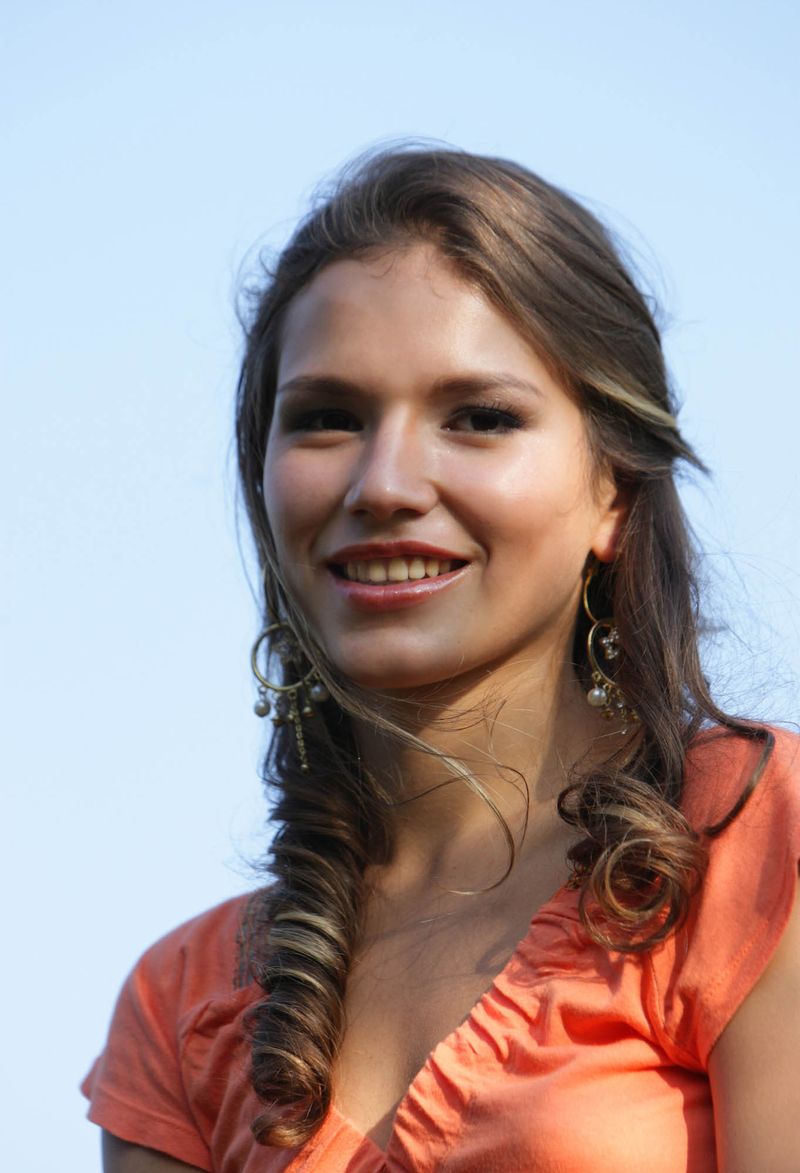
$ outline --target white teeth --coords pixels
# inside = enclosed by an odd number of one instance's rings
[[[389,561],[387,573],[388,580],[392,582],[400,582],[407,581],[409,577],[409,569],[405,560],[399,557],[393,558]]]
[[[383,584],[387,582],[398,583],[409,581],[418,581],[426,577],[436,577],[450,572],[453,568],[453,560],[444,560],[414,556],[406,557],[395,557],[388,559],[372,559],[368,561],[349,561],[341,567],[347,580],[365,583]]]

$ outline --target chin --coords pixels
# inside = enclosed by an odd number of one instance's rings
[[[391,672],[387,671],[385,665],[365,666],[363,664],[358,666],[342,665],[340,669],[347,678],[360,687],[380,692],[405,692],[437,685],[452,678],[442,676],[441,671],[430,670],[426,672],[419,669],[395,667]]]
[[[334,658],[334,662],[341,672],[356,685],[362,688],[388,694],[405,694],[416,691],[432,690],[463,678],[465,682],[471,668],[463,663],[442,663],[441,658],[434,663],[428,658],[414,660],[413,656],[398,663],[398,658],[387,655],[382,657],[357,658],[353,657]]]

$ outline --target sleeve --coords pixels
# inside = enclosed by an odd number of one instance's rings
[[[176,930],[146,952],[134,968],[122,989],[114,1012],[106,1047],[80,1088],[91,1101],[88,1118],[122,1140],[152,1148],[204,1170],[212,1171],[211,1154],[195,1124],[182,1079],[178,1027],[185,1000],[185,953],[181,930]]]
[[[713,1046],[766,968],[785,930],[797,891],[800,850],[800,738],[775,730],[775,745],[765,769],[741,811],[719,835],[709,839],[708,868],[685,927],[652,962],[660,995],[662,1020],[667,1048],[680,1063],[705,1070]],[[697,829],[712,824],[733,808],[758,763],[760,747],[734,738],[722,740],[703,753],[703,762],[692,773],[688,815]]]

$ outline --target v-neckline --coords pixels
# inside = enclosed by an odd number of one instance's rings
[[[544,902],[539,906],[531,918],[524,934],[519,940],[504,964],[483,993],[477,998],[464,1018],[430,1050],[396,1106],[385,1150],[337,1106],[334,1099],[328,1114],[339,1127],[344,1127],[361,1141],[360,1147],[369,1147],[386,1162],[391,1157],[397,1134],[397,1124],[415,1093],[428,1074],[437,1054],[458,1049],[457,1044],[462,1035],[469,1031],[480,1008],[498,994],[498,984],[505,981],[509,973],[516,965],[522,951],[528,943],[538,922],[546,912],[563,901],[567,895],[576,903],[578,896],[577,890],[565,882]]]

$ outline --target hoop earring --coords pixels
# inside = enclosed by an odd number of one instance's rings
[[[589,603],[589,588],[597,567],[593,566],[587,572],[584,580],[582,597],[584,611],[591,624],[586,640],[587,659],[591,670],[592,687],[587,694],[587,702],[591,707],[601,709],[606,721],[617,717],[622,723],[621,733],[626,733],[630,724],[638,722],[638,713],[629,704],[620,688],[600,664],[596,648],[598,643],[605,661],[611,662],[619,657],[621,650],[620,635],[613,618],[598,619],[594,614]]]
[[[314,666],[298,680],[288,684],[276,684],[265,677],[259,668],[258,656],[265,641],[272,639],[277,631],[282,634],[274,640],[274,648],[283,664],[296,663],[300,655],[300,650],[289,622],[278,620],[267,626],[256,639],[251,652],[251,669],[258,683],[258,697],[254,705],[254,712],[261,718],[268,716],[272,710],[272,704],[267,693],[272,692],[277,694],[272,722],[275,727],[292,723],[302,772],[309,772],[308,758],[302,722],[304,718],[312,718],[315,714],[314,703],[321,703],[329,699],[330,695]]]

